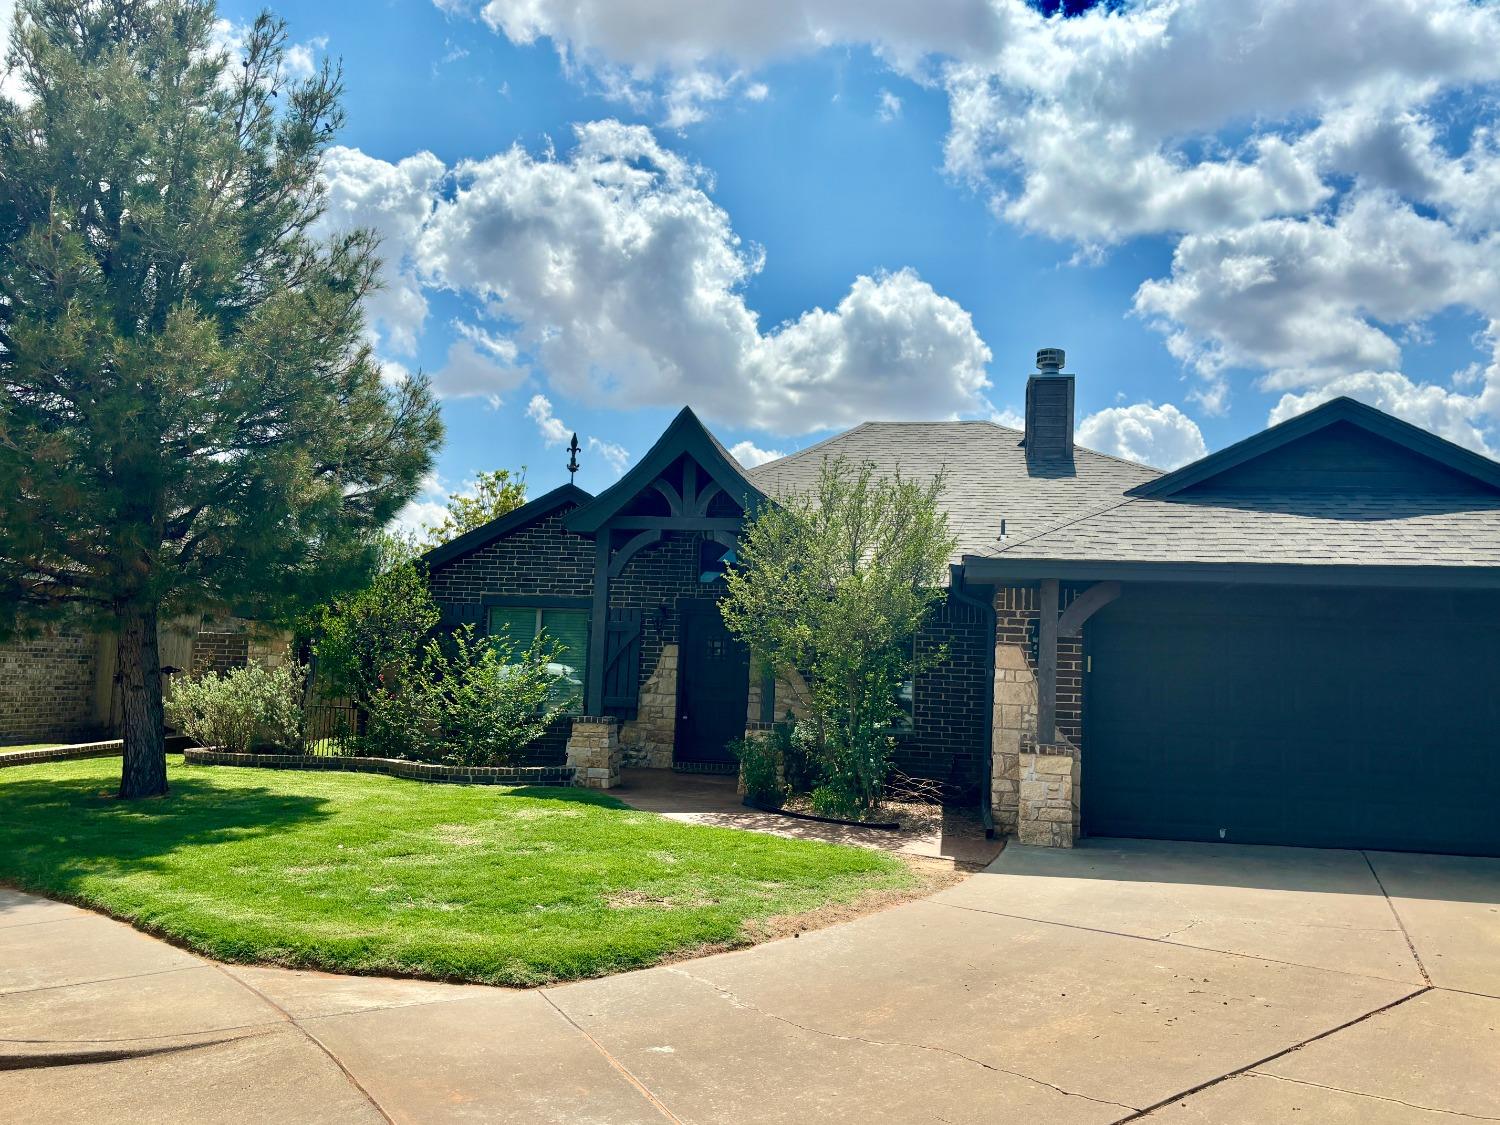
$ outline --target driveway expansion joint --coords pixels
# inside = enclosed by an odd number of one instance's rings
[[[1486,1121],[1500,1121],[1500,1117],[1472,1114],[1436,1106],[1424,1105],[1361,1090],[1355,1090],[1344,1087],[1329,1085],[1253,1069],[1245,1073],[1253,1076],[1273,1079],[1280,1081],[1389,1103],[1428,1112],[1453,1115],[1471,1120]]]
[[[1065,1096],[1122,1109],[1132,1114],[1139,1112],[1137,1107],[1072,1091],[1026,1073],[995,1065],[946,1047],[906,1041],[876,1040],[861,1036],[839,1033],[799,1023],[748,1001],[712,981],[697,976],[677,966],[668,966],[667,970],[711,989],[736,1006],[808,1033],[847,1042],[856,1042],[879,1048],[893,1048],[928,1051],[948,1055],[995,1073],[1005,1074],[1045,1087]]]
[[[1173,941],[1157,936],[1137,934],[988,909],[970,905],[929,899],[930,904],[950,909],[967,911],[1041,925],[1053,926],[1111,937],[1162,944],[1177,948],[1247,959],[1264,963],[1348,976],[1406,986],[1411,986],[1413,981],[1300,962],[1287,961],[1256,954]],[[1423,971],[1425,987],[1433,987]],[[1175,931],[1180,933],[1189,926]]]
[[[1113,1123],[1121,1125],[1144,1118],[1173,1104],[1237,1077],[1256,1071],[1260,1067],[1291,1054],[1311,1044],[1330,1037],[1407,1003],[1434,990],[1429,984],[1406,995],[1329,1029],[1320,1032],[1272,1054],[1178,1092]]]
[[[578,1032],[644,1099],[666,1119],[676,1125],[685,1125],[655,1094],[596,1038],[585,1029],[554,1001],[545,989],[539,989],[538,994],[564,1021]]]
[[[283,1007],[253,985],[231,973],[225,965],[212,961],[207,961],[227,978],[254,995],[276,1012],[285,1022],[293,1027],[329,1059],[344,1076],[348,1082],[389,1125],[395,1125],[394,1120],[336,1054],[331,1050],[314,1034],[306,1028]]]
[[[1368,853],[1362,850],[1360,854],[1365,861],[1407,945],[1424,982],[1430,986],[1432,982],[1413,941],[1383,882]]]

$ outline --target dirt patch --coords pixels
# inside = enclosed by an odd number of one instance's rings
[[[665,965],[680,963],[782,939],[796,938],[803,933],[825,928],[928,897],[961,882],[984,865],[959,863],[944,859],[900,855],[901,859],[917,879],[911,886],[870,891],[849,902],[832,903],[801,913],[775,916],[747,923],[743,940],[733,942],[719,942],[681,951],[664,957],[658,964]]]
[[[901,855],[901,859],[916,878],[916,882],[907,888],[890,888],[872,891],[849,902],[828,904],[800,914],[773,916],[760,922],[747,924],[747,931],[751,931],[753,943],[796,936],[803,932],[824,928],[930,896],[962,881],[979,868],[942,859]]]

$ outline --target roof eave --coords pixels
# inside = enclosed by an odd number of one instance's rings
[[[570,503],[581,505],[593,500],[592,494],[570,483],[552,490],[512,511],[432,549],[420,556],[417,561],[431,570],[455,560],[537,520]]]
[[[1075,581],[1119,581],[1209,583],[1288,586],[1375,587],[1478,589],[1500,589],[1500,566],[1450,566],[1248,563],[1225,563],[1193,561],[1119,560],[1065,560],[1011,556],[965,556],[963,560],[965,580],[972,583],[1031,582],[1047,578]]]

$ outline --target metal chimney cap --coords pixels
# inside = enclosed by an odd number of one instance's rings
[[[1042,348],[1036,352],[1036,367],[1043,373],[1056,373],[1061,371],[1065,363],[1065,351],[1060,348]]]

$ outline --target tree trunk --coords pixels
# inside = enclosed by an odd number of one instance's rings
[[[123,762],[119,798],[130,799],[164,795],[167,791],[163,698],[158,643],[158,620],[156,606],[145,608],[132,607],[122,610],[119,618],[117,664],[122,686],[124,729]]]

